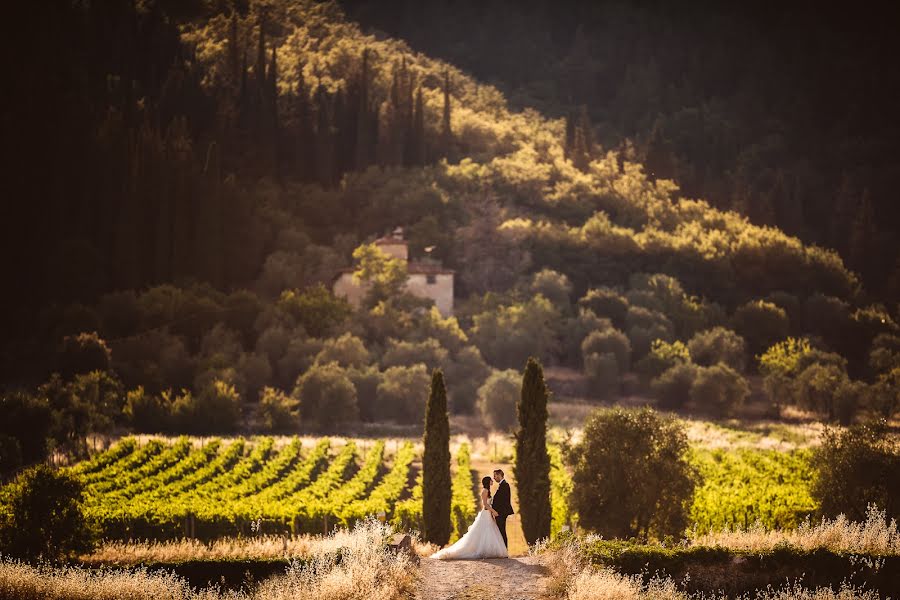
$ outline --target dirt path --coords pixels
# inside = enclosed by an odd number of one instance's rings
[[[504,559],[465,560],[444,561],[427,558],[421,560],[420,577],[417,600],[537,600],[544,597],[548,568],[542,565],[540,557],[520,557]]]

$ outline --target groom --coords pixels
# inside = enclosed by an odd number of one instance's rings
[[[508,543],[506,529],[506,518],[514,513],[511,504],[511,494],[509,484],[505,481],[504,472],[500,469],[493,470],[493,478],[498,484],[498,488],[494,496],[491,506],[498,514],[495,520],[505,545],[508,549]]]

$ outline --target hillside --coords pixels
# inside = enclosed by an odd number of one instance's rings
[[[663,355],[720,326],[740,337],[740,354],[725,377],[733,383],[761,369],[757,357],[789,336],[811,338],[808,364],[817,365],[802,389],[847,389],[856,410],[893,414],[898,346],[896,316],[872,300],[836,253],[681,194],[678,181],[651,177],[628,148],[602,146],[587,111],[569,120],[511,108],[501,91],[440,60],[413,51],[403,41],[364,32],[334,3],[259,0],[233,11],[216,2],[194,2],[175,9],[164,3],[47,7],[26,22],[66,34],[35,47],[31,59],[49,76],[28,81],[31,96],[16,96],[23,112],[14,125],[24,144],[12,164],[17,194],[3,255],[6,278],[20,285],[5,299],[4,382],[33,385],[61,372],[40,389],[43,397],[72,398],[98,386],[111,398],[95,426],[129,423],[151,431],[207,426],[230,430],[245,412],[264,412],[327,381],[351,379],[343,419],[419,421],[419,400],[405,397],[437,365],[447,370],[456,412],[472,412],[479,387],[495,369],[519,369],[530,353],[548,363],[583,368],[598,382],[595,396],[620,392],[635,371],[646,385],[673,364]],[[445,318],[398,290],[389,261],[375,260],[376,293],[356,312],[327,292],[335,273],[364,255],[365,243],[402,225],[414,257],[430,254],[457,272],[455,317]],[[833,398],[796,392],[802,407],[838,419]],[[200,424],[203,406],[233,405],[224,421]],[[332,417],[303,400],[302,417],[315,422]],[[113,374],[97,384],[78,380],[95,367]],[[690,354],[699,369],[714,368],[720,359],[705,362]],[[46,163],[55,177],[40,175]]]

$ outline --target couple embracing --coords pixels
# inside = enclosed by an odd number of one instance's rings
[[[503,558],[508,556],[508,544],[506,530],[506,518],[513,514],[510,487],[501,469],[495,469],[492,477],[483,477],[482,482],[480,512],[466,534],[454,544],[435,553],[431,558],[445,560],[460,559]],[[498,483],[496,493],[492,495],[491,489],[494,482]]]

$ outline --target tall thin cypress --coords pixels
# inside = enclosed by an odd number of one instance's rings
[[[447,409],[447,396],[442,371],[436,368],[432,375],[431,389],[426,409],[423,443],[424,447],[423,466],[423,513],[424,529],[423,534],[426,540],[439,546],[445,545],[449,540],[451,532],[451,485],[449,439],[449,421]]]
[[[452,135],[451,120],[450,76],[448,71],[445,70],[443,86],[443,106],[440,147],[440,154],[445,157],[450,157],[453,139]]]
[[[548,391],[544,379],[541,365],[535,358],[530,357],[525,368],[520,397],[517,407],[519,426],[516,436],[516,461],[513,468],[515,480],[518,486],[519,508],[524,535],[527,542],[531,544],[550,535],[551,512],[550,495],[550,462],[546,444],[546,439]]]
[[[426,149],[425,136],[423,95],[421,85],[416,92],[416,98],[414,107],[413,124],[411,139],[412,147],[412,164],[418,166],[426,164]]]

